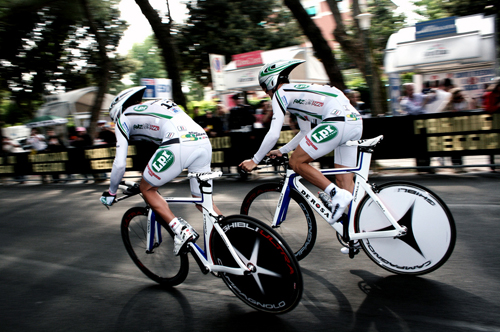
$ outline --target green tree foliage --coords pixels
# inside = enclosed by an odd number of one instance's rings
[[[35,110],[43,102],[42,95],[62,91],[67,91],[97,84],[99,77],[100,59],[94,37],[89,31],[89,27],[79,2],[71,2],[59,0],[0,0],[0,65],[0,89],[10,92],[11,101],[15,103],[15,107],[9,107],[15,111],[17,116],[13,116],[18,122],[32,117]],[[91,0],[94,22],[107,43],[106,48],[109,55],[114,53],[127,23],[119,20],[118,0],[97,1]],[[110,70],[111,78],[116,80],[121,77],[121,59],[116,58]]]
[[[209,74],[209,53],[225,55],[226,63],[230,61],[232,55],[258,50],[267,50],[301,44],[299,38],[301,33],[291,14],[279,1],[247,0],[236,0],[232,1],[220,0],[191,0],[187,2],[190,17],[185,25],[178,26],[179,32],[176,37],[181,57],[183,68],[188,70],[195,75],[197,80],[205,86],[212,80]]]
[[[134,44],[127,57],[135,66],[135,68],[131,75],[130,79],[134,82],[135,85],[140,85],[140,78],[168,78],[164,63],[161,53],[158,48],[156,40],[152,34],[142,43],[138,44]]]
[[[491,15],[496,14],[498,18],[500,14],[500,6],[498,5],[498,1],[492,0],[420,0],[413,3],[419,7],[415,12],[425,17],[430,20],[453,16],[465,16],[482,13],[486,15]]]
[[[369,3],[369,12],[373,15],[370,28],[370,46],[373,52],[376,65],[380,67],[383,65],[384,50],[385,50],[389,37],[400,29],[404,27],[406,18],[404,14],[395,15],[391,7],[393,2],[389,0],[377,0]]]

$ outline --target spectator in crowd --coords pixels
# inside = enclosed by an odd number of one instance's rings
[[[452,112],[468,110],[472,109],[471,106],[471,102],[464,96],[463,91],[459,88],[454,88],[450,90],[451,96],[450,100],[444,109],[444,111],[450,111]]]
[[[44,135],[40,134],[36,128],[31,129],[31,134],[27,141],[31,146],[33,150],[38,151],[42,151],[46,149],[47,145]]]
[[[500,80],[497,80],[497,82],[489,85],[486,92],[483,96],[483,106],[486,112],[491,113],[496,113],[500,112]],[[495,155],[490,155],[490,164],[495,164]],[[495,167],[491,166],[492,171],[495,172]]]
[[[221,120],[222,126],[222,133],[224,133],[228,132],[229,128],[228,119],[229,115],[227,111],[227,110],[223,104],[219,102],[216,107],[216,112],[215,116]]]
[[[2,136],[2,151],[8,153],[15,153],[24,152],[24,150],[21,146],[17,141],[13,140],[6,136]]]
[[[400,104],[401,108],[406,114],[411,115],[417,115],[425,113],[425,105],[428,99],[428,98],[421,93],[415,93],[414,89],[415,89],[414,83],[404,83],[404,95],[401,100]]]
[[[204,116],[198,117],[200,118],[199,122],[195,121],[196,122],[204,129],[207,134],[208,137],[215,137],[223,134],[223,124],[221,119],[215,116],[213,116],[213,112],[211,110],[207,110]]]
[[[25,152],[25,151],[22,147],[17,141],[13,140],[6,136],[2,136],[2,151],[5,153],[18,153]],[[25,179],[24,175],[16,175],[18,176],[14,176],[14,178],[19,184],[23,184],[25,183]]]
[[[440,81],[438,88],[432,91],[433,92],[426,95],[427,96],[433,95],[431,96],[433,97],[429,99],[426,104],[426,113],[438,113],[444,111],[449,102],[451,98],[451,94],[449,91],[453,88],[453,84],[449,78]]]
[[[237,105],[230,110],[229,121],[229,129],[232,130],[242,130],[240,129],[246,130],[247,128],[251,129],[255,120],[253,113],[254,113],[252,107],[248,105],[244,104],[244,98],[235,93],[232,98]]]
[[[272,108],[271,101],[266,99],[262,104],[262,109],[263,115],[262,120],[262,124],[264,128],[269,129],[271,124],[273,112],[272,113]]]
[[[47,147],[46,139],[44,135],[40,134],[36,128],[31,129],[31,136],[27,139],[27,143],[31,145],[31,150],[39,152],[44,151]],[[47,183],[47,179],[45,175],[42,175],[42,183]]]
[[[489,113],[493,113],[498,112],[500,111],[500,79],[497,83],[491,84],[488,86],[487,90],[483,96],[483,106],[485,110]]]
[[[365,108],[365,104],[361,99],[361,95],[359,91],[348,89],[344,90],[344,92],[349,100],[352,106],[362,114]]]
[[[60,136],[61,135],[57,135],[53,129],[48,129],[46,133],[47,139],[47,149],[53,151],[57,150],[60,151],[66,148],[66,147],[63,141]]]
[[[450,90],[451,96],[450,100],[446,106],[443,111],[455,112],[460,111],[471,110],[470,103],[465,97],[462,90],[459,88],[454,88]],[[462,156],[452,156],[451,159],[453,165],[458,166],[463,164]],[[457,168],[454,170],[458,173],[462,173],[465,172],[463,168]]]
[[[269,102],[267,99],[263,99],[259,102],[258,106],[255,111],[254,118],[255,116],[254,128],[258,129],[263,128],[264,128],[263,124],[264,112],[264,105],[269,104]]]
[[[88,147],[93,145],[93,142],[85,127],[77,127],[76,130],[76,136],[73,142],[72,141],[72,146],[77,147],[83,148]]]
[[[425,113],[425,105],[430,96],[419,93],[414,93],[414,83],[404,83],[404,96],[400,103],[402,111],[409,115],[419,115]],[[430,166],[430,157],[418,157],[417,160],[417,166]],[[429,170],[428,173],[434,173],[434,170]]]
[[[98,128],[99,132],[98,134],[98,138],[101,142],[103,144],[115,145],[116,143],[116,137],[114,131],[111,130],[111,126],[107,122],[103,120],[105,122],[102,124],[100,126],[98,122]]]
[[[64,143],[61,138],[57,135],[53,129],[49,129],[46,133],[47,141],[47,146],[46,151],[51,152],[60,152],[66,150],[66,145],[65,147]],[[52,174],[52,181],[56,183],[60,182],[60,175],[58,174]]]
[[[71,145],[76,148],[79,148],[84,149],[93,145],[93,141],[89,134],[88,135],[87,131],[85,127],[77,127],[76,130],[76,134],[75,138],[72,142]],[[83,173],[84,180],[83,183],[87,183],[89,178],[89,174]]]
[[[195,122],[199,124],[204,120],[204,116],[202,115],[201,115],[200,111],[199,106],[194,106],[192,112],[192,117]]]

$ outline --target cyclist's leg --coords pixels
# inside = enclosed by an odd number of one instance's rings
[[[289,165],[294,171],[300,175],[306,180],[317,187],[323,190],[331,183],[319,170],[310,165],[311,162],[315,160],[299,145],[295,150],[291,157],[289,161]]]
[[[183,154],[189,156],[193,150],[185,147],[181,148],[181,144],[171,144],[173,145],[160,146],[148,163],[143,174],[143,179],[141,180],[140,189],[145,199],[158,216],[162,218],[170,227],[175,234],[175,240],[174,253],[177,254],[185,247],[186,242],[197,239],[198,235],[190,225],[186,221],[181,218],[177,218],[170,209],[168,204],[157,191],[160,186],[172,180],[179,175],[184,168],[182,161]]]
[[[184,163],[184,167],[188,169],[189,172],[210,172],[211,168],[212,148],[210,142],[207,140],[198,146],[189,156]],[[191,193],[193,197],[201,197],[200,188],[197,179],[191,177],[190,181],[190,185]],[[213,209],[218,215],[222,215],[221,211],[217,207],[213,202]],[[196,205],[199,211],[202,212],[202,208],[200,205]],[[208,182],[212,185],[212,179]]]
[[[335,167],[339,168],[356,167],[358,152],[356,146],[349,146],[345,145],[346,142],[352,140],[357,140],[361,139],[362,133],[362,121],[358,120],[349,121],[350,117],[346,117],[346,121],[343,126],[341,144],[336,148],[334,153]],[[336,182],[339,187],[353,193],[354,187],[354,180],[353,182],[354,175],[350,173],[336,175]]]
[[[148,163],[143,173],[143,177],[141,181],[140,188],[141,192],[148,203],[155,212],[159,216],[168,223],[173,220],[175,216],[162,196],[157,192],[159,187],[167,183],[179,175],[183,169],[182,167],[180,155],[180,143],[168,146],[160,146]]]

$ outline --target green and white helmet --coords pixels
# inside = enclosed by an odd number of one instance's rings
[[[263,66],[259,73],[259,83],[262,88],[267,91],[275,89],[280,83],[288,83],[288,76],[293,69],[297,66],[306,60],[278,60]]]
[[[130,88],[121,92],[115,97],[110,106],[109,111],[110,118],[116,123],[119,118],[123,112],[130,106],[141,102],[144,93],[146,89],[146,86],[139,86],[137,87]]]

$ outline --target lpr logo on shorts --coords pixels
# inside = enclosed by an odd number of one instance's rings
[[[164,150],[157,153],[152,163],[152,166],[155,171],[159,173],[164,171],[168,169],[174,162],[175,158],[174,159],[174,154],[169,150]]]
[[[321,125],[316,128],[311,135],[312,140],[316,143],[321,143],[329,141],[337,136],[338,132],[337,128],[333,125],[325,124],[326,125]]]

